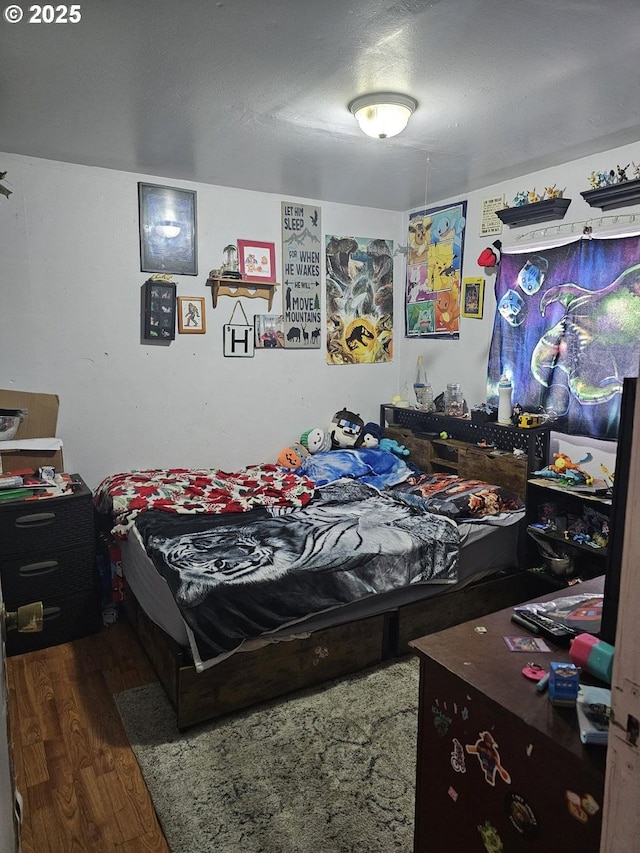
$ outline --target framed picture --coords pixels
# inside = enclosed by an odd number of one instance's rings
[[[141,271],[172,274],[197,275],[196,200],[196,192],[151,184],[139,183],[138,190]]]
[[[248,281],[276,283],[275,253],[275,244],[248,240],[237,240],[240,270],[243,279]]]
[[[485,280],[481,277],[477,278],[463,278],[462,305],[461,316],[468,318],[482,319],[483,315],[483,310],[484,290]]]
[[[205,301],[204,297],[178,297],[178,331],[182,334],[204,334],[206,330]]]
[[[144,306],[144,339],[159,342],[171,342],[175,337],[176,284],[151,278],[143,284]]]
[[[255,348],[262,349],[275,349],[284,347],[284,319],[283,315],[279,315],[261,314],[262,315],[254,315]]]

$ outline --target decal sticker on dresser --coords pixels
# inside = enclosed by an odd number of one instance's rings
[[[465,756],[462,744],[457,738],[453,738],[453,750],[451,754],[451,765],[455,772],[462,773],[466,772]]]
[[[502,841],[495,827],[486,820],[483,825],[478,825],[478,830],[487,853],[502,853],[504,848]]]
[[[452,718],[448,716],[436,705],[432,705],[433,722],[437,732],[440,737],[444,737],[447,733],[452,722]]]
[[[531,806],[520,794],[514,793],[510,793],[505,796],[505,811],[512,825],[519,834],[527,838],[534,838],[538,837],[540,832],[537,818]]]
[[[567,807],[571,816],[580,822],[585,823],[600,810],[600,806],[591,794],[587,794],[581,796],[574,792],[567,790],[565,793]]]
[[[497,772],[505,783],[510,784],[511,780],[510,774],[502,767],[498,750],[498,744],[494,739],[490,732],[484,731],[479,733],[479,737],[475,744],[467,744],[465,747],[467,753],[476,755],[479,761],[485,777],[486,782],[495,787],[495,779]]]

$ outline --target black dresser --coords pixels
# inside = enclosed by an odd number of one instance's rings
[[[100,590],[96,562],[92,494],[79,475],[74,474],[71,479],[77,483],[72,494],[35,500],[18,500],[0,504],[0,575],[5,608],[10,611],[30,602],[43,601],[44,624],[42,633],[27,633],[9,632],[6,639],[6,653],[11,656],[70,641],[96,632],[101,626]]]

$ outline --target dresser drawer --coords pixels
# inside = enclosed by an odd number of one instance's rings
[[[21,604],[56,594],[61,597],[97,587],[94,543],[90,539],[70,548],[62,548],[50,547],[43,551],[4,558],[0,557],[0,567],[4,600],[14,606],[17,602]]]
[[[4,505],[0,510],[0,555],[22,554],[31,553],[93,540],[93,512],[91,491],[83,484],[79,491],[73,495],[37,501],[22,501]]]
[[[44,614],[43,631],[38,633],[20,633],[13,631],[7,632],[6,643],[6,655],[15,655],[40,649],[77,639],[97,632],[101,625],[101,618],[99,598],[97,592],[86,591],[70,596],[58,596],[43,598]]]

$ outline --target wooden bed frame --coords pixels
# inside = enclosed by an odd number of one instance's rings
[[[343,676],[408,653],[410,640],[530,599],[549,590],[540,576],[526,570],[512,569],[460,588],[453,587],[419,602],[408,604],[384,613],[315,632],[307,638],[273,643],[254,651],[238,653],[201,673],[196,671],[188,653],[146,616],[129,587],[125,587],[125,612],[150,659],[176,713],[177,728],[181,731],[195,724]]]
[[[125,612],[145,649],[176,712],[176,721],[179,730],[289,693],[358,671],[372,665],[409,653],[408,643],[412,640],[527,600],[549,591],[549,587],[539,575],[522,569],[515,568],[501,571],[474,583],[462,586],[447,586],[443,591],[422,600],[391,609],[378,615],[358,619],[312,633],[307,639],[288,640],[269,644],[252,652],[240,652],[200,673],[195,670],[189,650],[182,648],[148,617],[129,588],[125,587]],[[491,465],[489,481],[510,489],[514,465]],[[404,443],[411,442],[412,453],[427,471],[432,467],[420,458],[421,440],[404,429],[400,435]],[[524,467],[519,476],[526,482],[526,463],[521,463]]]

